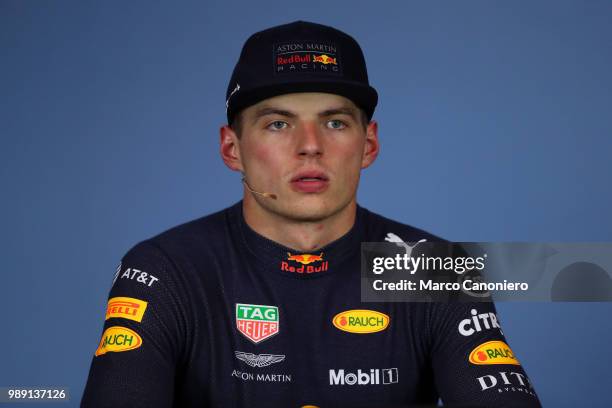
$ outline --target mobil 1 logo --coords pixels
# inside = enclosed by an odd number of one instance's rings
[[[398,383],[398,368],[388,368],[386,369],[375,369],[351,371],[346,371],[343,369],[336,370],[332,369],[329,370],[329,384],[333,386],[339,385],[344,386],[344,385],[351,386],[356,385],[360,386],[367,385],[385,385]]]

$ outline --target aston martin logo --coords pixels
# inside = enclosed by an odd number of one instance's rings
[[[252,353],[248,353],[239,351],[234,351],[237,358],[252,367],[263,367],[271,365],[285,360],[285,355],[260,354],[258,355]]]

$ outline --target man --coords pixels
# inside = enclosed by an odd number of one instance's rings
[[[369,85],[363,53],[353,38],[333,28],[305,22],[295,22],[256,33],[246,41],[227,90],[227,124],[220,130],[220,153],[227,167],[243,174],[244,200],[220,212],[177,227],[133,247],[122,260],[110,294],[103,335],[92,364],[81,406],[144,407],[372,407],[434,405],[440,397],[446,405],[479,406],[540,406],[537,397],[517,359],[507,354],[503,363],[481,364],[469,357],[487,344],[506,346],[491,303],[362,303],[360,296],[360,243],[390,240],[397,243],[437,240],[431,234],[384,218],[356,205],[356,193],[361,170],[374,162],[379,150],[377,123],[371,120],[378,94]],[[479,315],[488,321],[480,325]]]

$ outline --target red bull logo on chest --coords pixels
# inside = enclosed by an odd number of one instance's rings
[[[329,262],[323,260],[323,252],[318,255],[312,254],[306,254],[292,255],[291,253],[287,253],[288,256],[286,261],[281,261],[281,271],[284,271],[296,273],[307,273],[305,274],[316,273],[326,271],[329,269]]]

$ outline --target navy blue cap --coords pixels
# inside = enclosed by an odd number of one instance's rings
[[[302,92],[321,92],[341,95],[351,100],[366,113],[369,120],[372,116],[378,100],[377,91],[369,85],[365,60],[359,44],[349,35],[332,27],[303,21],[291,23],[270,28],[253,34],[245,43],[228,85],[226,96],[227,120],[230,125],[236,113],[267,98],[289,93]]]

